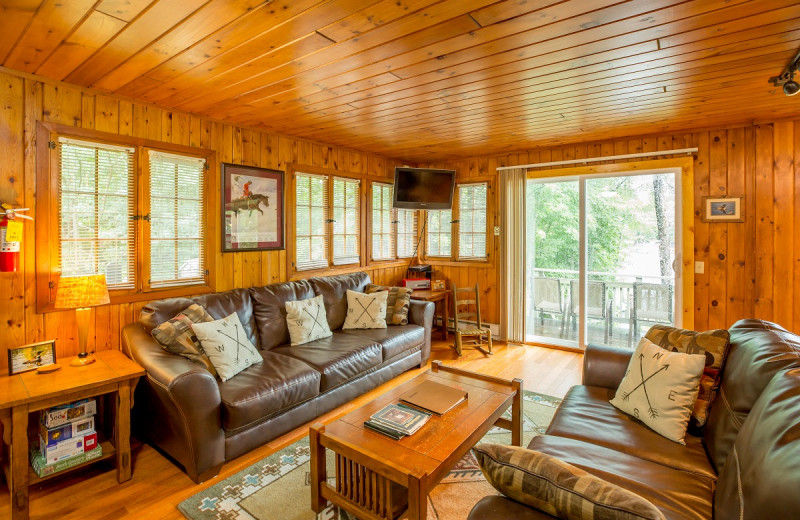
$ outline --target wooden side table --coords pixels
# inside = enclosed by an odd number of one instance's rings
[[[448,290],[414,290],[411,294],[411,299],[433,302],[442,320],[441,332],[444,340],[448,341],[448,332],[449,312],[448,297],[452,291]]]
[[[28,486],[98,461],[116,457],[117,480],[121,483],[131,479],[130,440],[130,411],[132,404],[132,393],[138,378],[144,374],[143,368],[117,350],[96,352],[96,362],[82,367],[69,366],[70,358],[59,360],[62,368],[54,373],[40,374],[34,371],[11,376],[0,377],[0,420],[3,424],[3,442],[10,447],[8,460],[3,464],[10,493],[12,520],[26,520],[29,516]],[[40,479],[29,464],[28,418],[30,413],[79,400],[106,394],[114,395],[111,408],[114,414],[113,432],[112,439],[105,439],[97,426],[98,438],[103,449],[102,457]]]

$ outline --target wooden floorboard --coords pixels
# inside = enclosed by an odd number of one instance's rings
[[[306,424],[224,465],[219,476],[200,485],[196,485],[174,465],[149,445],[141,445],[133,451],[133,479],[123,484],[117,484],[115,472],[110,464],[101,463],[32,488],[30,514],[32,520],[58,519],[63,520],[180,519],[184,518],[176,507],[181,501],[249,466],[306,435],[310,425]],[[468,351],[460,358],[442,341],[434,341],[432,358],[467,369],[506,378],[521,377],[526,390],[562,397],[570,387],[580,382],[582,367],[582,355],[573,353],[537,347],[496,344],[494,356],[486,357],[474,350]],[[418,369],[407,372],[372,391],[324,415],[317,420],[329,422],[422,372]],[[8,490],[4,482],[0,488],[5,497],[0,503],[0,518],[9,518]]]

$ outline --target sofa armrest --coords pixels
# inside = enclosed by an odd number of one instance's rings
[[[431,342],[431,335],[435,310],[435,304],[431,302],[420,301],[411,299],[410,303],[408,319],[410,324],[415,324],[421,326],[425,329],[424,335],[425,339],[422,349],[421,366],[424,366],[430,358]]]
[[[600,345],[589,344],[584,354],[583,376],[582,383],[587,386],[596,386],[616,390],[625,375],[633,351],[629,349]]]
[[[198,482],[216,475],[225,459],[225,439],[221,421],[221,401],[218,384],[214,376],[202,367],[180,356],[167,352],[149,335],[141,324],[135,323],[123,327],[123,339],[127,353],[146,370],[146,378],[137,386],[134,411],[136,429],[182,465],[189,477]]]

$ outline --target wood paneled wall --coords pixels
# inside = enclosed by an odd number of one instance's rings
[[[509,155],[484,156],[430,165],[458,169],[460,177],[496,174],[495,167],[695,147],[700,148],[694,160],[695,260],[705,263],[704,274],[695,274],[695,329],[728,328],[739,319],[751,317],[774,321],[791,330],[800,332],[800,118],[756,125],[728,127],[708,130],[645,136],[536,149]],[[484,290],[490,321],[497,322],[497,270],[462,266],[446,266],[440,268],[444,275],[462,285],[478,282]],[[741,223],[707,223],[700,220],[701,197],[718,195],[744,196],[745,221]]]
[[[219,161],[285,170],[290,163],[391,178],[397,162],[388,158],[280,135],[231,126],[211,120],[106,96],[56,83],[45,83],[8,73],[0,73],[0,202],[33,209],[28,213],[36,217],[35,171],[36,167],[35,133],[37,121],[51,122],[165,142],[216,150]],[[4,330],[0,334],[0,372],[6,370],[8,348],[46,339],[57,339],[57,356],[62,357],[77,354],[77,330],[73,311],[36,314],[34,223],[25,222],[20,271],[15,273],[0,273],[0,322]],[[286,251],[220,253],[219,234],[212,234],[213,248],[217,253],[215,279],[217,291],[262,285],[286,279]],[[94,344],[98,350],[120,347],[120,330],[125,324],[135,321],[144,302],[96,307],[93,318]],[[406,271],[404,265],[367,270],[377,283],[396,284]],[[219,215],[220,193],[212,191],[210,211],[212,216]],[[219,171],[213,171],[210,186],[219,187]],[[287,219],[293,214],[287,209]]]

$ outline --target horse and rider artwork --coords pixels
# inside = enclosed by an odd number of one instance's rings
[[[223,208],[223,252],[284,249],[284,175],[282,171],[223,163],[222,168]]]

